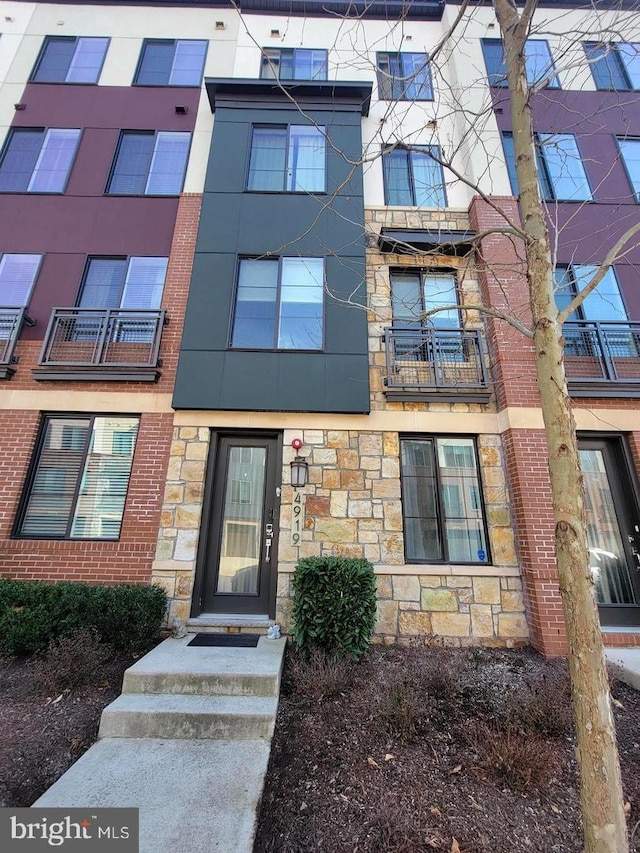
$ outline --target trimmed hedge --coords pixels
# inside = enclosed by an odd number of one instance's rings
[[[335,557],[311,557],[299,560],[293,575],[294,602],[293,607],[294,624],[292,633],[295,645],[304,657],[308,656],[312,649],[319,648],[331,655],[352,657],[357,660],[366,652],[375,623],[376,607],[376,588],[373,566],[366,559]]]
[[[69,635],[81,628],[96,629],[101,642],[107,642],[120,651],[131,651],[145,646],[157,636],[167,605],[167,595],[161,587],[132,585],[94,586],[82,583],[63,582],[52,584],[37,581],[27,582],[0,579],[0,644],[9,654],[26,654],[47,648],[52,640]]]

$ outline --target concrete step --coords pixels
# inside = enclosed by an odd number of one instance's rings
[[[123,682],[123,694],[179,694],[183,695],[278,696],[285,640],[270,640],[261,638],[256,648],[210,647],[192,647],[188,645],[192,637],[179,639],[170,639],[162,643],[126,671]]]
[[[274,697],[255,697],[123,694],[103,711],[99,733],[101,738],[231,739],[270,739],[273,733],[278,700]]]

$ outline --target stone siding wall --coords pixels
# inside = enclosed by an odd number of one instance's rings
[[[481,303],[480,286],[476,271],[469,258],[448,256],[434,251],[427,254],[410,253],[402,254],[380,252],[378,238],[382,227],[428,230],[433,233],[443,230],[468,231],[471,226],[466,211],[453,211],[441,212],[433,210],[370,208],[365,211],[367,242],[367,278],[371,404],[372,410],[429,411],[465,413],[471,412],[496,411],[493,399],[489,404],[469,402],[444,402],[433,394],[422,401],[408,401],[388,400],[385,395],[386,357],[384,330],[392,321],[390,269],[424,268],[455,272],[461,304],[473,305]],[[484,320],[479,313],[470,310],[461,315],[461,325],[468,329],[484,330]],[[432,320],[437,326],[437,314]]]

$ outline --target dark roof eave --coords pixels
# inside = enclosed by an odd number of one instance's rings
[[[353,102],[363,116],[367,116],[369,111],[373,83],[365,81],[279,81],[271,79],[215,78],[205,78],[205,84],[212,112],[215,112],[217,100],[224,96],[227,100],[235,98],[242,100],[252,99],[290,104],[294,101],[307,101],[311,100],[333,102],[337,100],[348,102]]]
[[[442,230],[434,231],[417,229],[413,230],[382,228],[378,241],[380,250],[386,253],[409,254],[411,250],[421,252],[440,250],[441,255],[464,256],[474,249],[473,241],[477,234],[472,231],[450,230]]]

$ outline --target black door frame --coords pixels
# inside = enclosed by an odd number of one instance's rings
[[[221,528],[220,519],[212,519],[215,494],[215,477],[221,439],[241,439],[249,445],[251,441],[268,439],[275,440],[275,457],[267,462],[267,469],[273,465],[274,488],[271,496],[265,494],[265,522],[273,523],[273,537],[271,545],[270,571],[261,579],[269,584],[268,597],[268,617],[274,618],[275,612],[278,566],[278,544],[282,458],[282,432],[270,430],[220,429],[211,429],[209,452],[206,470],[203,504],[196,561],[196,567],[190,614],[193,619],[206,611],[204,605],[207,584],[216,581],[209,569],[209,556],[215,554],[220,544]],[[250,610],[232,610],[235,615],[259,615]],[[266,518],[270,509],[273,509],[273,517]],[[216,615],[225,616],[224,611],[216,611]],[[267,490],[269,487],[269,476],[267,475]]]
[[[579,444],[586,442],[601,443],[606,449],[604,455],[606,468],[625,554],[630,571],[632,587],[638,599],[639,604],[598,605],[600,620],[603,627],[640,626],[640,566],[633,553],[632,547],[640,551],[640,530],[634,531],[635,526],[640,527],[640,485],[632,454],[625,434],[618,432],[588,432],[578,431]],[[635,536],[635,543],[630,543],[628,537],[629,533]],[[613,471],[607,465],[608,461],[612,465]]]

